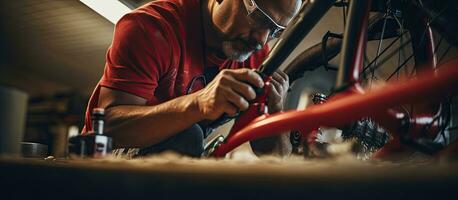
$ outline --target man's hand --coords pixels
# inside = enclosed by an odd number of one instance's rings
[[[257,97],[253,87],[263,88],[264,84],[260,75],[253,70],[244,68],[245,69],[237,69],[233,70],[227,69],[223,70],[203,89],[196,93],[197,96],[196,101],[200,112],[203,116],[204,119],[215,120],[223,114],[226,113],[231,116],[235,115],[240,111],[246,110],[249,106],[249,102]]]
[[[283,103],[287,93],[289,86],[289,78],[287,74],[279,70],[272,75],[272,80],[269,82],[271,83],[268,88],[268,107],[269,113],[275,113],[283,110]]]
[[[274,154],[282,156],[286,156],[290,154],[292,149],[288,132],[283,134],[265,138],[258,139],[250,142],[252,148],[254,153],[258,156],[268,154]],[[288,75],[281,71],[276,71],[272,76],[271,84],[268,87],[268,101],[267,101],[269,113],[275,113],[283,110],[283,103],[287,93],[289,86],[289,80]]]

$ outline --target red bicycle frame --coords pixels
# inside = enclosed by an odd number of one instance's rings
[[[419,36],[411,35],[414,46],[414,52],[420,49],[427,49],[415,55],[417,74],[415,80],[390,82],[382,88],[366,92],[361,88],[359,75],[362,67],[367,35],[367,28],[368,18],[371,6],[371,0],[352,0],[350,4],[349,16],[344,35],[341,61],[335,88],[339,92],[333,96],[324,104],[312,106],[303,111],[291,111],[270,115],[265,112],[266,91],[261,95],[250,106],[238,119],[224,142],[217,146],[212,155],[222,158],[227,153],[245,142],[282,133],[286,131],[297,130],[303,133],[309,133],[320,127],[339,127],[365,117],[371,118],[396,137],[384,149],[380,155],[388,153],[400,148],[400,140],[404,138],[426,137],[431,139],[435,134],[425,135],[419,130],[426,126],[425,121],[430,121],[439,113],[440,106],[437,102],[427,103],[430,99],[423,100],[422,97],[430,97],[434,96],[437,101],[445,97],[451,92],[457,92],[458,78],[458,59],[454,59],[443,65],[440,70],[436,70],[436,63],[431,30],[427,25],[426,20],[417,20],[421,22],[409,28],[428,30]],[[316,0],[305,3],[301,9],[300,14],[295,18],[283,37],[274,47],[270,55],[262,65],[261,72],[267,77],[265,81],[267,85],[270,76],[294,49],[290,46],[296,46],[333,4],[334,0]],[[417,103],[413,110],[397,109],[398,106]]]

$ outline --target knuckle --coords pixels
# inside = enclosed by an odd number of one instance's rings
[[[227,81],[228,77],[226,76],[222,76],[219,80],[220,83],[225,83],[223,82]]]
[[[221,85],[231,85],[229,84],[230,82],[230,78],[228,76],[224,76],[220,78],[219,83]]]
[[[213,90],[216,90],[217,92],[221,90],[223,88],[221,87],[223,82],[220,78],[219,81],[218,79],[215,83],[215,86]]]
[[[220,74],[224,76],[229,74],[227,73],[230,73],[228,69],[224,69],[222,70],[221,70]]]
[[[216,83],[214,84],[219,84],[223,78],[225,76],[221,73],[216,77],[215,78],[212,82]]]
[[[242,74],[247,77],[251,77],[252,76],[251,73],[252,73],[251,70],[247,69],[243,69]]]

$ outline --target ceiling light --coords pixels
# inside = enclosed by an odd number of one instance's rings
[[[119,1],[117,0],[80,0],[80,1],[93,10],[114,24],[124,15],[130,12],[131,10],[125,5]]]

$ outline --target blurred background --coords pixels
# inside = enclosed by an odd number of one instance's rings
[[[50,145],[50,151],[53,152],[52,144],[54,140],[64,139],[67,133],[76,134],[81,130],[84,118],[85,107],[92,90],[100,78],[103,72],[106,52],[111,42],[114,27],[114,23],[97,12],[81,1],[77,0],[20,0],[16,1],[0,1],[0,85],[5,87],[18,89],[28,94],[28,104],[26,126],[24,137],[24,141],[36,142]],[[110,9],[112,3],[119,3],[129,10],[141,5],[147,1],[132,0],[120,2],[116,1],[98,1],[103,8],[118,15],[122,15],[126,10],[119,11]]]

